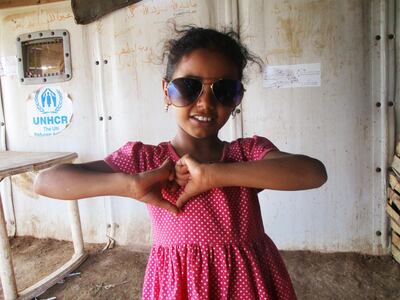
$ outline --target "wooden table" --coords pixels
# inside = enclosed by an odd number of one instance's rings
[[[16,284],[12,260],[11,250],[8,238],[6,225],[2,203],[0,194],[0,276],[5,300],[18,299],[31,299],[41,294],[50,287],[55,284],[77,267],[86,259],[87,255],[84,250],[82,233],[78,206],[77,201],[68,201],[72,235],[74,247],[74,254],[70,260],[61,267],[35,284],[19,292],[18,292]],[[50,167],[57,164],[71,162],[77,157],[77,153],[65,152],[28,152],[0,151],[0,182],[6,177],[32,171],[36,171]]]

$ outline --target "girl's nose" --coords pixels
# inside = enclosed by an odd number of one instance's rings
[[[212,91],[211,86],[207,84],[208,85],[204,85],[203,88],[202,92],[197,100],[196,105],[199,106],[206,108],[214,108],[216,104],[217,99],[215,97]]]

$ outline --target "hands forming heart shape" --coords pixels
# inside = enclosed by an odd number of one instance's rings
[[[200,163],[189,155],[185,155],[175,164],[168,158],[159,168],[146,172],[140,174],[141,178],[139,181],[146,182],[146,186],[140,194],[144,195],[137,200],[166,209],[172,213],[177,215],[190,198],[208,190],[212,189],[207,171],[207,165]],[[179,197],[175,205],[166,200],[162,197],[161,190],[163,187],[167,187],[174,191],[175,191],[180,187],[185,187],[182,193]]]

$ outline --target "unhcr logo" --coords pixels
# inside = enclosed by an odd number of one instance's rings
[[[28,119],[29,133],[31,136],[38,137],[54,136],[64,130],[70,123],[73,111],[72,102],[67,93],[64,92],[61,87],[51,87],[45,86],[29,96],[27,103],[27,115]]]
[[[32,121],[33,125],[46,126],[42,128],[48,132],[52,132],[56,131],[60,129],[60,127],[52,125],[68,125],[68,117],[60,112],[63,105],[63,93],[57,88],[44,88],[37,92],[34,99],[35,105],[39,113],[38,115],[32,117]]]
[[[63,102],[63,97],[61,91],[58,89],[53,89],[47,88],[43,90],[36,94],[35,98],[35,102],[36,106],[39,111],[40,112],[44,114],[53,113],[57,113],[61,109]]]

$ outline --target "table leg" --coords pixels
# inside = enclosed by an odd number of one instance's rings
[[[0,194],[0,274],[4,297],[5,300],[17,299],[17,290],[14,272],[12,260],[11,250],[9,242],[3,208],[1,197]]]
[[[41,280],[30,287],[20,292],[19,295],[18,300],[29,300],[41,294],[59,281],[72,271],[76,269],[87,257],[87,255],[84,250],[83,238],[80,220],[78,202],[76,201],[68,201],[69,213],[70,220],[71,226],[72,237],[74,248],[74,254],[70,260],[61,267]]]
[[[79,212],[78,201],[69,201],[69,211],[71,226],[72,239],[73,241],[75,255],[82,255],[84,252],[84,247],[82,231]]]

